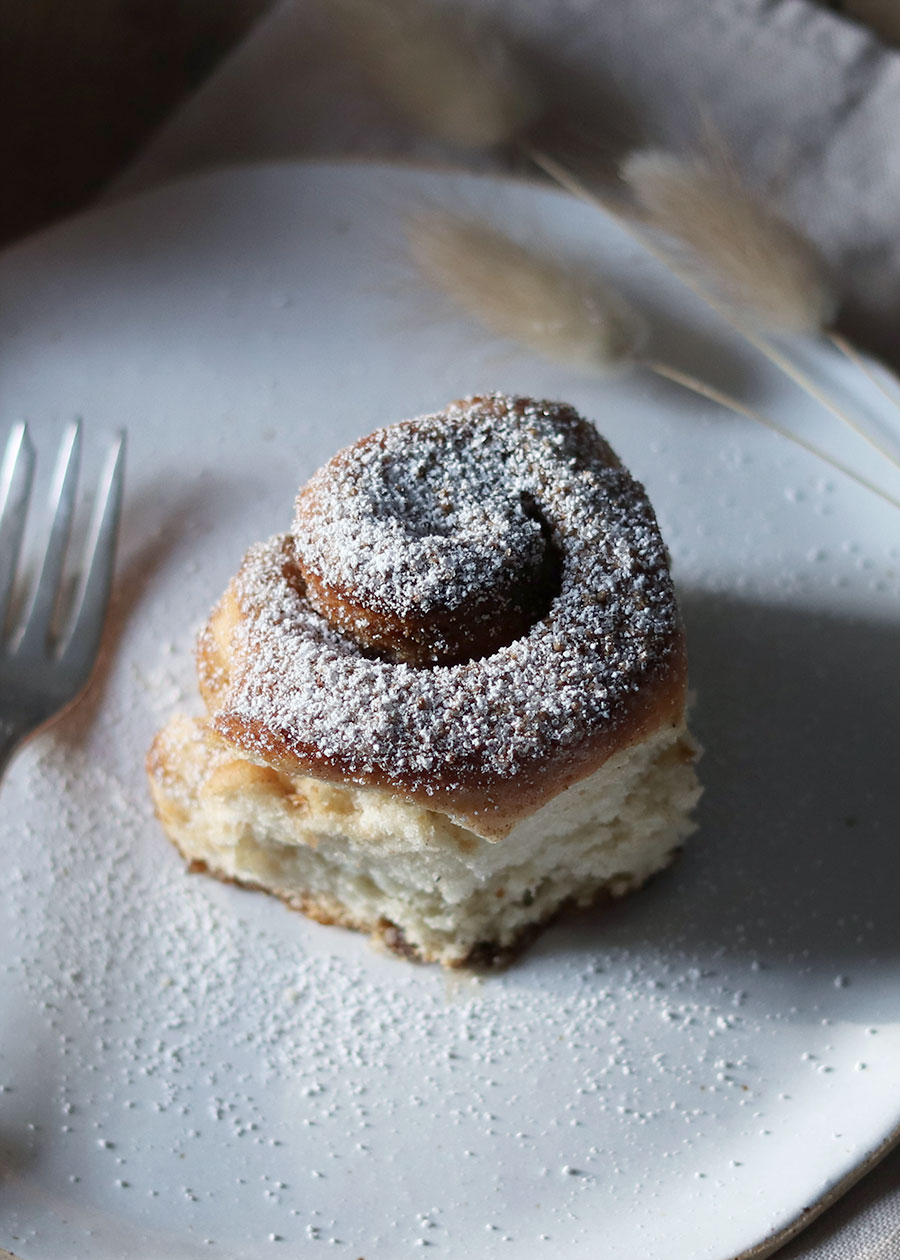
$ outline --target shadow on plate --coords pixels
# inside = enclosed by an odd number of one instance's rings
[[[220,515],[228,512],[241,488],[234,480],[215,476],[207,476],[186,484],[178,502],[170,489],[164,497],[149,490],[126,499],[123,511],[123,527],[117,571],[100,656],[89,689],[78,703],[54,728],[54,735],[63,743],[81,741],[102,704],[105,688],[115,662],[118,646],[130,622],[139,615],[142,602],[150,591],[156,574],[186,541],[214,526]],[[208,609],[202,606],[195,608],[195,619],[199,619]]]
[[[698,695],[691,726],[705,749],[700,771],[705,790],[698,812],[699,828],[678,863],[641,893],[595,914],[580,915],[550,931],[527,957],[567,951],[596,954],[606,948],[723,959],[748,964],[828,967],[852,983],[854,968],[894,967],[900,955],[900,921],[895,900],[900,881],[900,794],[897,789],[900,742],[897,708],[900,654],[896,627],[785,608],[762,606],[706,593],[688,593],[683,599],[691,656],[691,682]]]
[[[3,1055],[4,1080],[9,1083],[0,1092],[0,1184],[4,1188],[0,1200],[10,1206],[9,1187],[29,1178],[31,1170],[40,1164],[45,1146],[56,1141],[58,1106],[56,1100],[62,1073],[53,1038],[47,1038],[36,1016],[21,1014],[14,1038]],[[0,1206],[0,1219],[4,1210]]]

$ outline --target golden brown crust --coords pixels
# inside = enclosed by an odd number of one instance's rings
[[[537,765],[528,780],[496,781],[475,777],[469,785],[442,786],[439,782],[426,789],[403,783],[398,777],[374,770],[366,776],[365,785],[388,790],[425,808],[444,812],[454,821],[487,838],[501,841],[513,827],[561,792],[581,781],[601,767],[615,753],[634,745],[665,724],[680,725],[683,713],[683,688],[673,684],[653,697],[641,697],[621,723],[580,748],[564,761]],[[276,732],[256,720],[243,718],[234,713],[223,713],[215,718],[215,728],[223,737],[256,756],[263,752],[269,764],[288,774],[310,774],[336,783],[360,781],[361,776],[334,756],[324,763],[314,747],[291,740],[286,732]]]
[[[597,729],[590,738],[561,758],[535,766],[528,780],[521,775],[506,782],[473,775],[468,787],[431,785],[431,790],[419,789],[385,772],[366,775],[365,785],[390,790],[429,809],[439,809],[479,834],[499,839],[548,800],[597,770],[610,756],[641,741],[666,724],[677,726],[683,719],[687,682],[687,657],[683,632],[679,625],[664,658],[664,664],[641,690],[630,693],[624,700],[616,722]],[[197,643],[199,688],[219,734],[251,755],[262,755],[270,766],[287,774],[308,774],[338,783],[360,779],[336,757],[324,762],[313,745],[305,744],[289,732],[268,727],[259,720],[244,717],[228,707],[238,634],[250,611],[241,605],[236,578],[229,586]]]

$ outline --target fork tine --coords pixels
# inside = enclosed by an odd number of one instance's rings
[[[112,579],[123,490],[126,437],[123,429],[110,450],[102,473],[92,520],[87,555],[88,568],[77,612],[60,660],[61,664],[80,675],[82,683],[86,681],[95,660],[101,637]]]
[[[0,472],[0,639],[5,624],[23,536],[27,508],[30,496],[35,462],[35,453],[24,422],[14,425],[8,439]]]
[[[75,503],[81,446],[80,423],[76,421],[68,430],[61,445],[54,474],[51,501],[53,516],[49,537],[36,589],[27,615],[22,643],[28,641],[38,651],[48,636],[57,601],[60,579],[69,539]]]

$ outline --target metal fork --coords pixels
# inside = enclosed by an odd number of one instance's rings
[[[63,629],[57,627],[64,563],[70,539],[77,489],[81,441],[80,424],[69,427],[60,447],[50,495],[52,518],[44,556],[22,630],[14,630],[10,623],[14,587],[34,473],[35,453],[24,422],[11,431],[0,471],[0,777],[18,743],[74,702],[85,688],[97,657],[110,591],[122,497],[125,437],[122,431],[108,453],[97,492],[78,597]]]

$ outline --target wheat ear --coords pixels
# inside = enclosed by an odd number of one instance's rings
[[[657,247],[667,265],[767,358],[820,404],[898,467],[900,461],[875,433],[848,413],[762,331],[826,335],[859,370],[862,361],[841,336],[828,332],[838,304],[821,258],[808,240],[775,211],[750,193],[731,164],[698,157],[684,158],[658,151],[637,151],[622,166],[622,176],[636,198],[641,224],[673,243]]]
[[[589,191],[577,177],[526,139],[526,131],[541,111],[537,92],[502,44],[483,30],[460,23],[425,0],[329,0],[348,48],[381,97],[432,135],[452,143],[475,149],[515,142],[528,157],[563,187],[623,221],[615,208]],[[790,259],[791,300],[782,306],[781,320],[790,309],[794,326],[805,293],[810,312],[805,322],[823,322],[832,297],[811,247],[775,215],[733,195],[729,199],[708,172],[698,168],[692,173],[705,184],[708,196],[739,236],[749,232],[760,245],[774,246]],[[733,317],[727,308],[676,266],[666,252],[632,227],[632,234],[765,355],[826,408],[893,460],[892,454],[873,435],[848,416],[806,373],[763,337]],[[740,283],[733,287],[739,295],[747,281],[758,280],[754,267],[743,266],[732,278]],[[768,292],[765,305],[769,315],[778,314],[778,298],[772,306]],[[649,161],[651,154],[633,155],[632,176],[641,158]],[[669,155],[654,155],[669,162],[669,175],[675,178]],[[720,266],[727,260],[728,251],[717,251]]]
[[[529,248],[477,218],[443,211],[416,213],[408,219],[407,238],[411,257],[422,275],[491,332],[518,342],[550,359],[606,372],[632,360],[645,336],[644,323],[626,300],[600,278],[563,265],[543,252]]]
[[[711,289],[736,313],[765,327],[788,333],[817,333],[831,321],[838,305],[822,259],[811,243],[783,218],[747,191],[734,168],[724,160],[715,165],[703,157],[681,158],[665,152],[648,150],[631,153],[621,166],[622,177],[635,196],[645,224],[675,240],[669,251],[681,270],[695,273],[697,283]]]

